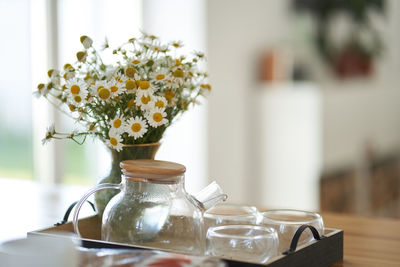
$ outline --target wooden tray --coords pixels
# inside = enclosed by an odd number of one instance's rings
[[[326,267],[343,259],[343,231],[337,229],[325,228],[324,238],[320,240],[312,242],[306,245],[300,246],[293,252],[287,255],[280,255],[272,258],[264,264],[260,264],[248,262],[237,261],[221,258],[226,262],[228,266],[258,266],[281,267]],[[79,226],[82,237],[82,246],[88,248],[121,248],[144,249],[155,249],[149,247],[135,246],[127,244],[102,241],[100,233],[101,231],[101,222],[99,216],[92,216],[79,220]],[[27,236],[40,235],[56,235],[63,232],[74,232],[72,222],[48,228],[29,232]],[[169,252],[182,253],[178,251],[174,251],[170,250]]]

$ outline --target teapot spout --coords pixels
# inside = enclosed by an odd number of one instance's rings
[[[221,201],[225,201],[226,200],[228,196],[224,194],[222,189],[214,180],[213,182],[201,190],[201,191],[194,195],[194,197],[201,205],[204,210],[206,210],[212,207],[217,203]]]

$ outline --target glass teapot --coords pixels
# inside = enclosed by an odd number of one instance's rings
[[[218,185],[214,182],[194,196],[190,195],[185,191],[184,180],[185,166],[177,163],[155,160],[127,160],[120,163],[122,170],[122,184],[99,184],[83,196],[76,206],[73,218],[74,231],[79,235],[78,220],[79,211],[83,204],[90,195],[99,190],[106,189],[118,189],[122,191],[112,198],[105,208],[102,219],[102,227],[101,231],[102,239],[106,241],[126,243],[163,249],[175,250],[197,254],[204,254],[205,241],[203,217],[203,212],[218,202],[227,198]]]

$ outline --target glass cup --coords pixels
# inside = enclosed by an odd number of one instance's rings
[[[235,204],[225,203],[220,203],[209,209],[204,213],[204,218],[205,230],[207,231],[208,228],[213,226],[232,225],[232,224],[237,225],[244,225],[242,224],[248,225],[257,224],[258,212],[257,208],[253,206],[248,206]]]
[[[226,225],[222,226],[210,227],[207,232],[206,239],[206,251],[207,255],[242,261],[246,261],[260,263],[264,263],[272,257],[277,255],[279,242],[277,233],[274,229],[260,226],[250,225]]]
[[[277,231],[279,239],[279,247],[278,252],[282,253],[288,250],[290,246],[291,241],[294,235],[298,228],[302,225],[310,225],[316,228],[320,235],[322,235],[324,231],[324,226],[322,217],[317,213],[307,211],[283,209],[284,210],[272,210],[260,212],[260,225],[267,227],[271,227]],[[306,244],[310,242],[314,239],[312,233],[308,228],[301,235],[298,243],[298,247],[299,246]]]

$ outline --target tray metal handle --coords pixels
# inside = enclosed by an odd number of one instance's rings
[[[54,226],[57,226],[62,225],[68,222],[68,219],[73,209],[76,205],[78,202],[79,201],[75,201],[69,206],[64,215],[62,220],[54,224]],[[87,200],[85,201],[88,202],[94,211],[96,212],[96,210],[95,206],[91,201]]]
[[[323,238],[325,238],[325,236],[319,234],[319,233],[315,227],[310,225],[303,225],[298,228],[293,237],[291,242],[290,247],[287,251],[286,251],[281,254],[287,255],[292,253],[296,251],[297,245],[301,235],[307,228],[311,230],[312,233],[315,240],[320,240]]]

